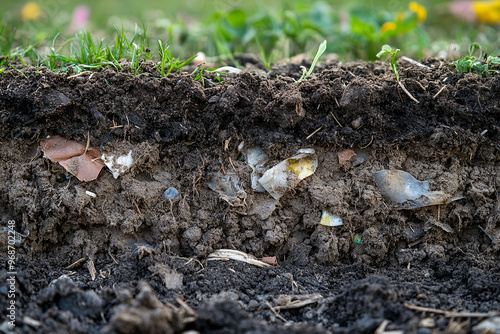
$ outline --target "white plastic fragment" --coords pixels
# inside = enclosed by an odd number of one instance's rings
[[[243,72],[242,70],[234,67],[228,66],[224,66],[217,69],[213,71],[215,72],[222,73],[233,74],[237,74]]]
[[[323,209],[320,224],[326,226],[331,226],[331,227],[335,226],[339,226],[343,225],[342,219],[339,217],[335,215],[333,215],[328,212],[324,210]]]
[[[271,267],[271,265],[262,261],[258,260],[253,256],[243,252],[235,250],[227,249],[220,249],[210,254],[209,253],[207,260],[224,260],[222,261],[234,260],[247,263],[256,266],[263,268]]]
[[[429,186],[428,181],[418,181],[409,173],[399,170],[380,170],[382,171],[373,172],[374,179],[384,198],[394,202],[399,203],[399,208],[405,209],[409,209],[433,205],[446,204],[462,198],[462,197],[451,198],[453,197],[440,191],[429,191]]]
[[[87,190],[86,193],[88,195],[94,198],[98,197],[97,196],[96,194],[92,192]]]
[[[268,160],[268,156],[261,148],[257,147],[253,147],[244,152],[244,156],[247,163],[252,169],[251,179],[252,189],[258,192],[264,192],[265,188],[258,182],[262,176],[264,172],[264,166]]]
[[[133,164],[132,151],[131,149],[127,155],[123,155],[115,158],[115,155],[110,155],[102,154],[101,158],[106,166],[110,169],[112,173],[114,178],[116,179],[122,174],[129,170]]]
[[[314,149],[299,149],[296,155],[281,162],[272,168],[266,171],[262,177],[258,181],[269,194],[276,199],[279,200],[286,191],[295,187],[300,181],[313,174],[317,170],[318,161]]]

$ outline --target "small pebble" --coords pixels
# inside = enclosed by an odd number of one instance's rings
[[[362,119],[363,118],[359,117],[354,120],[353,120],[351,124],[352,128],[356,130],[357,129],[361,127],[362,125]]]

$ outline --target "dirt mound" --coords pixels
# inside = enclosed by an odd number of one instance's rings
[[[211,73],[202,81],[194,81],[188,74],[160,78],[152,71],[136,77],[108,70],[101,73],[57,74],[43,69],[27,68],[23,74],[6,70],[0,78],[0,207],[5,228],[0,237],[8,240],[7,221],[15,222],[17,332],[127,332],[177,332],[192,330],[205,333],[318,331],[372,333],[385,323],[388,329],[418,332],[472,330],[485,316],[451,317],[444,311],[485,313],[499,310],[500,285],[499,252],[500,247],[499,152],[500,78],[496,75],[486,78],[455,72],[438,59],[423,59],[429,70],[400,63],[400,78],[417,103],[399,89],[387,63],[328,64],[322,67],[314,77],[298,85],[292,79],[301,71],[291,65],[277,67],[274,74],[253,70],[225,77],[220,84]],[[54,135],[78,142],[78,148],[102,153],[107,166],[94,181],[82,182],[70,173],[75,170],[45,158],[39,143]],[[219,249],[235,249],[259,258],[276,257],[278,266],[264,269],[237,262],[206,261],[208,255]],[[389,195],[373,175],[383,175],[383,182],[392,182]],[[1,274],[6,280],[12,271],[5,263]],[[438,310],[421,313],[414,304]],[[5,289],[0,297],[7,306],[10,297]],[[64,273],[68,278],[48,285]],[[5,241],[1,254],[9,254]]]

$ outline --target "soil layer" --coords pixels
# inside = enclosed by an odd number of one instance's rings
[[[326,63],[303,83],[295,82],[301,72],[299,65],[277,66],[271,74],[255,68],[235,75],[222,76],[222,82],[211,72],[198,82],[186,74],[161,78],[148,63],[140,76],[106,70],[100,73],[58,74],[43,69],[6,70],[0,77],[0,191],[2,283],[15,273],[15,284],[0,287],[3,322],[9,313],[6,307],[14,299],[16,333],[296,333],[380,333],[397,330],[407,333],[488,333],[481,328],[498,320],[500,308],[500,164],[500,75],[481,76],[456,73],[443,60],[423,59],[426,69],[399,61],[400,79],[415,101],[398,86],[389,66],[384,63]],[[82,182],[42,154],[39,142],[55,134],[116,156],[131,154],[132,166],[116,178],[105,167],[95,181]],[[277,200],[252,186],[252,168],[246,160],[250,149],[258,147],[268,156],[264,171],[295,155],[299,149],[313,149],[318,168]],[[428,181],[429,190],[443,192],[447,199],[440,205],[416,207],[384,198],[371,173],[382,170],[403,170],[421,181]],[[220,249],[240,250],[257,258],[276,257],[275,266],[263,268],[236,261],[207,261],[208,255]],[[321,226],[322,211],[342,218],[342,226]],[[9,236],[15,239],[15,267],[8,264]],[[15,226],[15,235],[6,231]],[[0,330],[9,328],[6,320]]]

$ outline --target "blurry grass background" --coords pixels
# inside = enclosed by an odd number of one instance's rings
[[[279,0],[269,1],[217,0],[212,2],[199,0],[187,1],[124,0],[120,1],[89,0],[84,2],[68,0],[44,0],[29,2],[14,0],[3,0],[0,15],[0,56],[18,57],[36,63],[41,63],[43,56],[51,53],[70,57],[87,52],[83,30],[90,32],[96,48],[101,40],[106,45],[118,44],[117,31],[123,31],[131,43],[125,43],[130,47],[140,39],[144,44],[140,51],[152,49],[151,53],[156,55],[158,50],[157,40],[161,40],[176,57],[185,59],[201,51],[208,56],[231,60],[236,53],[253,53],[264,63],[275,62],[302,53],[312,57],[323,40],[328,40],[327,52],[337,54],[340,60],[373,60],[382,45],[387,43],[399,48],[402,54],[418,59],[428,56],[446,57],[452,59],[466,55],[470,44],[475,41],[482,45],[484,52],[498,55],[500,51],[500,35],[496,26],[464,23],[450,16],[447,9],[448,1],[420,1],[416,3],[405,1],[353,1],[347,4],[343,1],[327,1]],[[77,13],[84,22],[74,23]],[[137,55],[132,49],[127,59]]]

